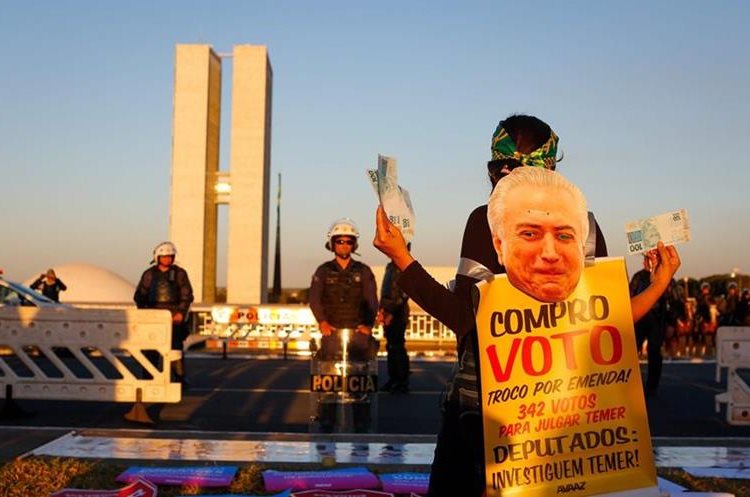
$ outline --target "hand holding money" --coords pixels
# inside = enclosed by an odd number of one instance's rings
[[[631,308],[634,322],[640,320],[656,303],[661,296],[668,288],[676,272],[680,266],[681,262],[677,249],[673,246],[666,246],[659,240],[655,249],[647,253],[652,269],[651,274],[651,283],[643,292],[639,293],[631,298]]]
[[[380,204],[384,209],[391,223],[399,227],[407,243],[413,239],[414,233],[415,217],[408,191],[398,185],[396,160],[379,154],[378,159],[378,168],[373,170],[367,169],[368,179],[378,198]]]
[[[376,214],[376,231],[373,245],[379,250],[391,259],[398,268],[403,271],[414,260],[407,247],[407,244],[398,227],[391,223],[382,205],[379,205]]]
[[[643,253],[656,248],[659,241],[667,245],[673,245],[690,240],[690,229],[686,209],[680,209],[674,211],[632,222],[626,223],[625,228],[627,239],[627,254]]]

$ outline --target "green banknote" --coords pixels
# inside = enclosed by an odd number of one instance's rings
[[[627,254],[643,253],[656,247],[657,243],[661,241],[666,245],[674,245],[678,243],[690,241],[690,230],[688,216],[685,209],[679,209],[673,211],[643,219],[626,223],[625,228],[627,240]]]
[[[382,155],[378,155],[378,169],[367,169],[366,174],[373,189],[390,220],[393,224],[399,227],[407,243],[413,239],[415,226],[415,219],[414,210],[407,190],[398,185],[397,169],[396,160]]]

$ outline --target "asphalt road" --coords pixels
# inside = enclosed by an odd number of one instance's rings
[[[191,430],[308,433],[312,404],[309,389],[309,361],[231,357],[227,359],[205,354],[194,354],[187,357],[191,384],[179,404],[150,405],[147,412],[157,421],[156,428],[170,430]],[[647,401],[652,437],[750,437],[750,426],[730,426],[726,421],[724,412],[714,412],[714,395],[725,391],[726,373],[720,383],[715,382],[715,364],[709,363],[667,362],[664,366],[662,382],[657,396]],[[435,434],[439,427],[440,416],[439,405],[442,393],[453,365],[446,361],[412,361],[411,393],[403,395],[377,394],[377,432],[391,434]],[[24,426],[78,428],[133,428],[139,426],[122,418],[131,406],[123,403],[19,400],[18,404],[25,410],[34,412],[32,416],[0,420],[0,427]],[[380,383],[384,381],[386,369],[385,361],[379,361]]]

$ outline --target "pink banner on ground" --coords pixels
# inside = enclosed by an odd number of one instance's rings
[[[114,490],[94,490],[72,489],[64,489],[54,493],[49,497],[155,497],[157,494],[157,487],[149,481],[139,479],[134,482],[120,489]]]
[[[234,466],[205,466],[183,467],[143,467],[135,466],[128,469],[117,477],[117,481],[123,481],[130,482],[140,478],[147,480],[158,485],[192,485],[202,487],[222,487],[230,485],[238,468]]]
[[[318,489],[333,490],[368,489],[380,488],[380,482],[376,476],[365,468],[346,468],[337,470],[315,471],[285,471],[267,470],[262,473],[266,491],[277,491],[285,489],[300,490]]]
[[[312,489],[292,493],[292,497],[394,497],[393,493],[362,489],[339,491],[333,491]]]
[[[429,486],[429,473],[391,473],[389,474],[383,474],[379,475],[383,490],[389,492],[401,494],[411,493],[422,494],[426,494]]]
[[[235,494],[223,494],[217,495],[211,494],[211,497],[290,497],[290,490],[285,491],[277,494],[260,496],[261,495],[257,495]],[[181,497],[192,497],[190,496],[178,496]]]

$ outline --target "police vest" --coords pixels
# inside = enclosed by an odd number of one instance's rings
[[[176,269],[171,267],[168,271],[162,272],[155,268],[152,272],[152,278],[149,290],[149,303],[154,307],[167,309],[179,303],[179,291],[176,279]]]
[[[342,270],[335,261],[329,261],[325,266],[325,271],[323,277],[324,285],[322,295],[322,301],[329,323],[336,328],[354,328],[363,322],[362,310],[363,304],[363,283],[366,266],[359,261],[351,261],[347,268]]]

